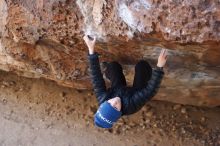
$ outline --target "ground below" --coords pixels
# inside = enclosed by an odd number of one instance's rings
[[[14,74],[0,71],[0,76],[0,134],[0,146],[28,146],[32,145],[59,146],[117,146],[220,146],[220,107],[211,108],[182,105],[159,101],[151,101],[139,112],[129,117],[124,117],[117,123],[113,129],[107,130],[97,129],[93,124],[93,115],[97,107],[96,99],[92,91],[76,90],[59,86],[55,82],[42,79],[29,79],[17,76]]]

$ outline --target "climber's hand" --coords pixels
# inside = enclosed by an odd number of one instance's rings
[[[160,67],[164,67],[165,63],[166,65],[167,57],[167,50],[165,49],[164,48],[161,52],[159,58],[158,56],[158,61],[157,66]]]
[[[90,56],[92,54],[94,54],[94,48],[96,40],[95,36],[94,38],[93,38],[87,35],[86,34],[83,38],[88,48]]]

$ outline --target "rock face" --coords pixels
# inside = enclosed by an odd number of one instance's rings
[[[100,53],[100,59],[107,61],[115,60],[123,64],[125,74],[129,85],[131,85],[134,73],[133,69],[138,60],[143,59],[147,59],[154,67],[161,48],[168,48],[170,56],[167,65],[165,69],[166,75],[160,90],[155,99],[166,100],[179,103],[206,106],[215,106],[220,105],[220,2],[216,0],[197,0],[193,1],[185,0],[114,0],[110,1],[100,0],[27,0],[0,0],[0,69],[7,71],[12,71],[20,75],[33,78],[38,78],[43,77],[55,81],[61,85],[81,89],[90,89],[92,88],[89,78],[87,56],[87,49],[82,40],[83,34],[88,34],[97,37],[98,41],[96,47],[96,51]]]

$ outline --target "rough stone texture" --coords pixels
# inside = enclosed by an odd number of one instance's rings
[[[165,48],[169,49],[170,57],[166,69],[166,75],[159,93],[154,99],[165,100],[186,104],[210,106],[220,105],[220,53],[219,49],[220,41],[220,1],[216,0],[197,0],[193,1],[185,0],[126,0],[116,0],[112,1],[98,0],[22,0],[0,0],[0,69],[15,72],[20,75],[33,78],[38,78],[43,77],[55,81],[61,85],[81,89],[91,89],[91,86],[88,73],[87,54],[87,49],[82,40],[83,34],[89,34],[98,38],[96,50],[100,53],[101,60],[116,60],[123,64],[128,83],[131,84],[133,79],[133,69],[136,62],[140,59],[148,59],[154,66],[161,48]]]

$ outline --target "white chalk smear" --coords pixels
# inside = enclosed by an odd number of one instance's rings
[[[130,27],[133,29],[136,29],[137,24],[137,20],[136,22],[133,16],[131,11],[125,3],[121,3],[120,5],[119,3],[119,10],[118,8],[119,15],[124,22]]]

